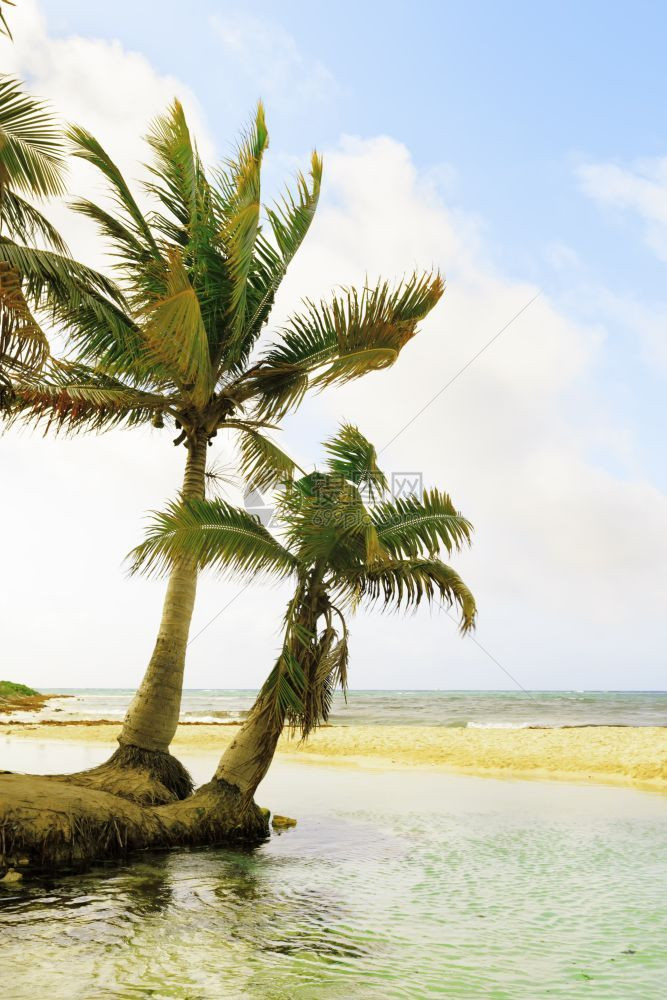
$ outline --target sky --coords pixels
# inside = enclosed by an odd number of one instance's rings
[[[296,0],[248,5],[203,0],[188,7],[171,2],[91,4],[76,0],[20,0],[11,15],[15,43],[0,42],[0,67],[49,99],[63,117],[90,127],[133,180],[141,179],[146,126],[178,94],[207,161],[225,156],[260,96],[265,102],[271,139],[263,186],[269,199],[317,147],[325,156],[323,191],[318,215],[276,302],[274,329],[308,296],[328,296],[334,287],[435,266],[446,276],[447,293],[393,369],[308,400],[285,424],[280,443],[308,467],[322,458],[320,443],[343,417],[356,423],[377,446],[387,473],[414,473],[447,491],[476,527],[473,548],[452,560],[477,596],[480,612],[476,636],[462,640],[446,613],[423,609],[407,619],[360,612],[352,624],[352,688],[471,688],[664,689],[667,676],[667,465],[664,454],[667,371],[667,115],[663,43],[667,11],[660,3],[558,3],[342,2],[314,7]],[[141,538],[146,516],[178,491],[183,457],[165,433],[126,431],[61,441],[16,429],[1,437],[3,553],[3,675],[40,686],[135,686],[154,642],[164,583],[127,577],[124,555]],[[200,582],[186,676],[187,687],[255,687],[268,672],[277,648],[287,590],[259,582],[246,589],[206,576]],[[62,204],[49,209],[79,256],[98,267],[107,265],[93,231]],[[99,196],[99,186],[83,165],[72,165],[69,190]],[[231,444],[222,439],[215,460],[233,462]]]

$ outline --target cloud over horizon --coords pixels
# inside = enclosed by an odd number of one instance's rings
[[[406,145],[387,135],[342,138],[325,152],[324,194],[316,221],[280,292],[272,329],[306,296],[328,296],[333,287],[438,266],[448,278],[445,297],[393,369],[312,399],[285,424],[284,445],[310,466],[320,456],[319,443],[343,417],[356,423],[376,443],[387,471],[420,471],[426,483],[446,488],[477,528],[473,550],[453,560],[478,596],[481,611],[478,638],[526,687],[642,687],[657,677],[667,636],[662,612],[667,596],[667,496],[631,468],[632,446],[594,382],[608,346],[603,322],[575,322],[548,299],[536,284],[507,276],[492,263],[477,218],[452,205],[437,182],[439,163],[420,170]],[[121,556],[138,540],[143,515],[178,490],[180,458],[164,434],[127,432],[57,442],[13,431],[0,439],[7,475],[2,514],[13,529],[4,550],[13,585],[5,599],[7,671],[40,685],[136,684],[153,641],[163,585],[123,578]],[[22,75],[67,118],[83,122],[102,139],[132,177],[147,154],[141,140],[149,120],[178,92],[208,155],[232,137],[217,135],[186,83],[157,72],[147,58],[114,42],[83,38],[52,38],[33,0],[17,11],[10,71]],[[511,683],[474,644],[461,642],[447,617],[422,612],[407,621],[360,615],[353,625],[352,687],[508,687]],[[255,686],[269,668],[275,649],[285,590],[260,585],[245,592],[191,647],[187,686]],[[590,167],[582,183],[643,208],[659,224],[659,197],[650,190]],[[205,576],[201,583],[193,635],[239,590]],[[304,70],[302,56],[284,38],[277,63],[267,70],[267,87],[278,93]],[[99,252],[91,229],[60,208],[55,214],[78,251],[95,263]],[[442,388],[523,308],[524,312],[441,394]],[[612,472],[597,459],[602,446],[615,452],[620,471]],[[225,43],[242,51],[247,23],[243,20]],[[83,174],[72,173],[73,184],[91,182]],[[294,150],[278,150],[278,158],[292,158]],[[405,427],[434,396],[426,411]]]

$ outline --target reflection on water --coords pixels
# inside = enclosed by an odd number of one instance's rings
[[[145,855],[133,863],[8,889],[0,893],[0,933],[6,998],[176,998],[194,1000],[241,998],[327,1000],[331,998],[528,997],[658,998],[663,995],[667,959],[666,838],[667,803],[660,797],[632,791],[490,781],[441,775],[378,775],[292,766],[278,773],[264,794],[300,806],[298,827],[252,851],[211,850]]]

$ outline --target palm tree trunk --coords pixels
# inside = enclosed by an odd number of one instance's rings
[[[214,780],[220,781],[238,788],[245,800],[250,800],[270,767],[284,723],[284,715],[276,715],[273,705],[267,706],[258,699],[237,736],[225,751],[216,770]]]
[[[146,751],[167,752],[179,721],[186,650],[196,594],[197,576],[196,562],[191,559],[180,559],[174,565],[169,579],[158,636],[148,668],[127,712],[119,739],[121,746],[130,746]],[[182,492],[183,499],[204,499],[207,440],[206,432],[199,432],[189,447]]]
[[[236,737],[225,751],[216,770],[213,781],[237,787],[244,801],[250,801],[271,765],[278,741],[282,733],[287,712],[278,709],[276,702],[261,689],[247,719]],[[318,614],[317,604],[320,586],[324,571],[324,564],[318,560],[312,572],[306,588],[306,598],[294,611],[294,623],[315,631]],[[301,663],[305,676],[310,678],[312,665],[307,659]]]

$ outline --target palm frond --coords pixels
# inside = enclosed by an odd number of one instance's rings
[[[377,464],[377,453],[375,448],[354,425],[343,423],[335,436],[325,441],[324,446],[328,454],[327,465],[332,474],[339,476],[355,484],[360,488],[367,488],[371,494],[384,492],[388,486],[386,477]]]
[[[256,703],[281,725],[286,722],[292,731],[299,730],[303,740],[317,727],[328,720],[332,708],[334,692],[338,686],[346,691],[349,656],[348,634],[343,620],[343,635],[339,636],[332,625],[330,609],[325,612],[326,626],[318,633],[307,607],[307,600],[301,599],[306,592],[301,583],[288,610],[283,647],[280,656],[260,692]]]
[[[123,272],[140,273],[142,269],[149,271],[151,267],[151,261],[155,259],[155,252],[142,237],[135,226],[123,220],[122,216],[113,215],[87,199],[73,199],[69,204],[72,209],[95,223],[99,232],[109,244],[108,252],[115,259],[117,267],[121,268]]]
[[[0,35],[4,35],[11,40],[13,40],[11,32],[7,21],[5,15],[4,9],[0,6]],[[0,0],[0,4],[4,4],[7,6],[14,7],[15,3],[11,0]]]
[[[260,211],[260,179],[262,159],[269,142],[263,106],[260,100],[253,121],[239,144],[235,158],[228,161],[225,171],[218,175],[218,199],[224,227],[222,233],[227,259],[227,269],[231,286],[228,320],[229,326],[229,339],[224,348],[224,356],[228,365],[234,363],[242,352],[249,302],[249,279],[253,265],[255,245],[259,231]]]
[[[300,369],[296,367],[273,371],[261,365],[252,370],[249,375],[243,375],[237,382],[233,382],[224,390],[224,394],[233,401],[235,405],[242,404],[250,400],[254,407],[254,414],[261,420],[279,421],[290,411],[296,409],[301,402],[309,387],[309,373],[307,368]]]
[[[32,303],[51,310],[56,314],[61,307],[77,307],[84,292],[105,296],[118,303],[122,303],[122,296],[112,281],[98,272],[64,255],[19,244],[5,237],[0,237],[0,261],[4,261],[20,275],[26,299]]]
[[[264,492],[291,481],[299,467],[275,442],[255,429],[245,427],[232,421],[228,421],[225,426],[232,428],[239,427],[239,438],[238,443],[240,459],[239,464],[240,473],[247,487]]]
[[[49,349],[47,338],[38,322],[33,315],[25,297],[20,276],[15,269],[5,261],[0,260],[0,361],[5,372],[5,384],[9,381],[11,371],[26,371],[40,366],[48,355]]]
[[[393,289],[387,282],[381,282],[374,288],[365,287],[360,294],[356,289],[345,289],[329,303],[306,300],[306,311],[293,317],[283,331],[282,341],[269,348],[262,358],[260,366],[243,388],[247,396],[257,394],[257,406],[266,414],[280,413],[303,393],[303,379],[310,375],[310,385],[319,388],[357,378],[369,372],[392,366],[404,346],[415,335],[418,323],[428,314],[443,294],[444,284],[439,274],[414,275]]]
[[[105,431],[121,426],[155,423],[168,410],[169,402],[162,395],[143,391],[127,385],[103,372],[78,363],[53,362],[42,375],[26,380],[15,387],[14,408],[10,421],[45,426],[45,432],[51,429],[71,434],[81,431]]]
[[[277,509],[291,547],[296,552],[304,565],[324,564],[335,570],[352,565],[371,565],[386,558],[374,525],[357,487],[339,476],[314,472],[294,482],[279,495]]]
[[[313,672],[313,678],[307,689],[309,709],[306,721],[307,725],[302,725],[302,734],[305,739],[315,726],[328,721],[333,704],[334,693],[339,688],[345,693],[347,689],[348,679],[349,647],[347,634],[338,640],[335,632],[329,628],[323,634],[320,641],[319,659]]]
[[[304,708],[304,698],[306,687],[306,678],[300,661],[285,643],[277,662],[261,689],[259,697],[263,710],[283,723],[287,718],[292,726],[302,715]]]
[[[194,559],[200,568],[210,567],[221,573],[243,578],[252,578],[258,573],[267,573],[280,579],[296,570],[295,557],[272,536],[256,517],[221,500],[188,500],[182,503],[171,503],[163,513],[155,513],[145,540],[131,552],[133,573],[139,570],[151,574],[162,574],[168,571],[174,559],[185,557]]]
[[[126,218],[126,226],[134,231],[135,238],[143,242],[151,251],[156,258],[160,256],[158,248],[149,225],[138,206],[120,170],[97,140],[86,130],[78,126],[71,126],[67,133],[74,155],[88,162],[101,172],[108,182],[114,202]]]
[[[249,282],[248,299],[248,313],[244,343],[247,352],[267,320],[277,292],[290,264],[305,238],[315,215],[320,193],[323,162],[317,152],[312,153],[309,179],[299,172],[296,178],[296,193],[286,190],[281,200],[266,211],[273,235],[274,245],[260,231],[256,238],[255,258]]]
[[[63,255],[18,244],[0,236],[0,268],[9,268],[20,277],[23,296],[31,308],[68,333],[80,359],[115,374],[133,373],[134,378],[144,375],[146,348],[135,324],[127,314],[121,293],[107,277]]]
[[[176,99],[172,103],[165,114],[160,115],[154,120],[148,133],[147,140],[153,152],[155,160],[149,169],[154,180],[145,185],[146,189],[154,195],[177,221],[181,229],[180,240],[175,230],[170,230],[171,237],[176,236],[178,242],[187,243],[190,227],[196,222],[198,201],[198,175],[202,169],[198,155],[194,146],[181,103]]]
[[[424,490],[421,498],[415,495],[382,501],[372,508],[371,516],[382,544],[393,556],[413,558],[424,554],[436,555],[442,547],[449,553],[471,542],[472,524],[455,508],[449,495],[436,489]]]
[[[20,81],[4,75],[0,80],[0,186],[14,188],[37,197],[57,196],[64,192],[64,174],[65,166],[63,142],[58,124],[46,103],[25,92]]]
[[[111,375],[144,387],[148,384],[164,386],[173,383],[169,376],[150,361],[140,329],[128,312],[104,296],[86,289],[76,288],[69,302],[61,303],[54,311],[54,318],[70,336],[70,343],[80,361],[102,369]]]
[[[321,692],[315,692],[312,674],[317,665],[317,655],[320,644],[314,630],[294,618],[295,610],[300,611],[293,600],[290,605],[282,650],[274,667],[261,689],[258,700],[263,712],[282,726],[286,721],[292,730],[300,729],[303,736],[318,724],[319,718],[316,705],[321,699]]]
[[[209,344],[209,355],[216,358],[216,369],[220,344],[224,339],[230,294],[230,285],[224,243],[223,224],[216,213],[216,198],[188,126],[182,106],[176,99],[166,113],[155,120],[147,137],[153,153],[153,161],[149,167],[152,180],[143,187],[159,201],[162,210],[151,214],[151,224],[171,253],[176,252],[180,255],[192,286],[196,292]],[[147,275],[133,271],[135,284],[144,285]],[[155,294],[158,289],[153,287],[150,294]]]
[[[2,222],[8,233],[14,240],[24,243],[32,243],[41,239],[47,246],[59,253],[65,255],[69,253],[65,242],[55,227],[40,211],[14,191],[6,189],[2,191],[0,202],[0,214]]]
[[[476,606],[474,597],[459,575],[450,567],[438,560],[432,559],[404,559],[385,563],[379,566],[364,570],[353,570],[340,574],[337,581],[343,597],[355,605],[364,600],[372,605],[380,602],[385,610],[398,610],[403,607],[417,607],[423,599],[431,603],[438,599],[448,605],[458,607],[461,616],[460,627],[463,634],[475,626]]]
[[[213,381],[208,339],[202,316],[199,299],[192,285],[180,254],[174,247],[168,251],[164,275],[165,291],[144,306],[140,313],[144,318],[142,332],[148,354],[159,364],[172,373],[175,380],[196,405],[203,406],[208,400],[213,389]]]

